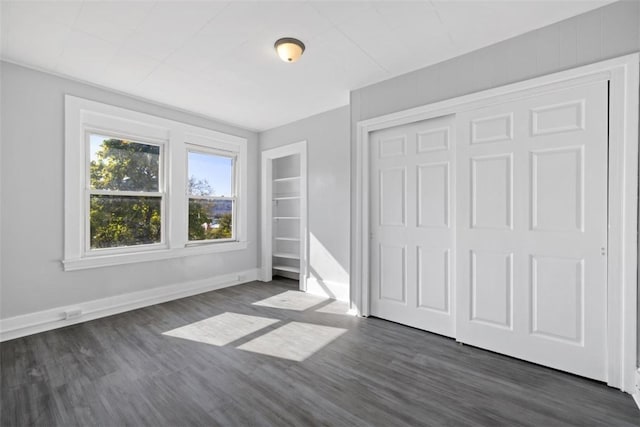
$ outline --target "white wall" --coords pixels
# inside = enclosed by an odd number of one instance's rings
[[[2,94],[0,119],[2,123],[1,136],[2,151],[1,166],[2,198],[0,218],[1,257],[0,319],[83,302],[254,269],[257,265],[258,166],[258,149],[257,134],[205,118],[149,103],[88,85],[7,63],[0,62]],[[60,262],[63,257],[64,189],[64,94],[69,94],[243,137],[248,139],[248,175],[249,179],[248,208],[248,248],[241,251],[78,271],[64,272]]]
[[[307,140],[308,172],[308,212],[310,277],[307,283],[308,291],[347,300],[349,295],[349,218],[350,180],[349,108],[346,106],[263,132],[259,134],[260,146],[261,151],[304,140]]]

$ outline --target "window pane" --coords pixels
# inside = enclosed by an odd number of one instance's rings
[[[188,152],[188,166],[189,188],[189,194],[196,196],[207,196],[232,197],[233,158],[224,156],[194,152]]]
[[[159,168],[160,146],[147,144],[92,134],[90,138],[90,184],[92,189],[131,191],[140,191],[159,192]]]
[[[161,239],[161,197],[118,196],[90,195],[90,249],[120,247],[159,243]]]
[[[189,199],[189,241],[201,240],[228,239],[233,237],[232,221],[233,217],[233,200],[215,200]]]

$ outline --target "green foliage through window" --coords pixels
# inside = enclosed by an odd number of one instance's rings
[[[91,249],[112,248],[160,243],[162,239],[162,197],[160,193],[160,146],[92,134],[89,141],[90,161],[89,167],[90,181],[89,212]],[[234,198],[218,196],[206,177],[208,173],[223,188],[225,193],[230,194],[233,160],[229,157],[198,153],[191,153],[190,162],[200,161],[199,177],[192,176],[189,180],[188,225],[188,241],[227,239],[233,238],[233,226]]]
[[[233,204],[232,200],[222,199],[213,199],[207,198],[199,199],[189,198],[189,224],[188,237],[189,241],[200,240],[228,239],[233,237],[232,227],[233,209]],[[211,194],[213,191],[206,180],[196,180],[192,177],[189,181],[189,193],[193,195],[206,194]]]
[[[157,243],[161,241],[161,198],[91,195],[90,204],[91,248],[107,248]]]
[[[231,196],[233,185],[233,167],[234,161],[232,157],[210,153],[194,151],[188,151],[188,171],[189,175],[188,188],[189,201],[188,212],[189,221],[188,236],[189,241],[225,239],[233,239],[233,224],[234,200]],[[215,188],[211,185],[210,181],[215,183]]]
[[[207,200],[199,200],[189,199],[189,241],[220,239],[227,239],[232,238],[232,212],[223,213],[216,216],[210,215],[213,209],[213,205],[218,202]]]
[[[96,249],[159,243],[161,239],[161,196],[145,196],[145,192],[158,193],[160,184],[159,177],[160,146],[139,143],[96,135],[90,135],[90,185],[93,190],[106,190],[108,194],[90,194],[90,248]],[[110,195],[107,191],[132,192],[141,194],[116,194]]]

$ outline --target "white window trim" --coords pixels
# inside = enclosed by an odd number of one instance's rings
[[[158,117],[72,96],[65,95],[65,189],[64,258],[62,262],[65,271],[85,269],[239,250],[247,249],[247,139]],[[87,131],[124,136],[133,140],[162,145],[162,190],[164,194],[162,242],[158,244],[144,245],[101,251],[88,251],[85,239],[88,232],[86,216],[86,184],[88,164],[87,146],[85,136]],[[235,170],[236,211],[235,216],[235,239],[222,241],[190,242],[186,233],[188,217],[185,207],[187,203],[187,190],[186,152],[189,146],[200,146],[236,155]]]
[[[167,200],[166,169],[165,165],[167,157],[165,140],[152,140],[148,138],[131,139],[137,143],[153,145],[160,147],[159,166],[159,187],[157,192],[139,192],[133,191],[99,190],[91,189],[89,184],[90,178],[90,170],[88,166],[90,161],[89,153],[86,149],[89,145],[90,134],[126,139],[131,137],[117,132],[94,129],[88,126],[83,126],[82,133],[84,140],[84,189],[83,211],[84,223],[84,244],[82,251],[82,257],[95,257],[163,249],[168,249],[166,235],[168,218],[166,204]],[[109,196],[136,196],[159,197],[161,201],[160,206],[162,220],[161,238],[160,242],[126,247],[121,247],[90,249],[90,219],[87,214],[90,208],[90,197],[95,194],[101,194]]]

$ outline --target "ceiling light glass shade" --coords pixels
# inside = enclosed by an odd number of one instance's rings
[[[288,62],[296,62],[302,55],[305,49],[305,45],[300,41],[294,38],[281,38],[275,42],[274,46],[279,56],[283,61]]]

